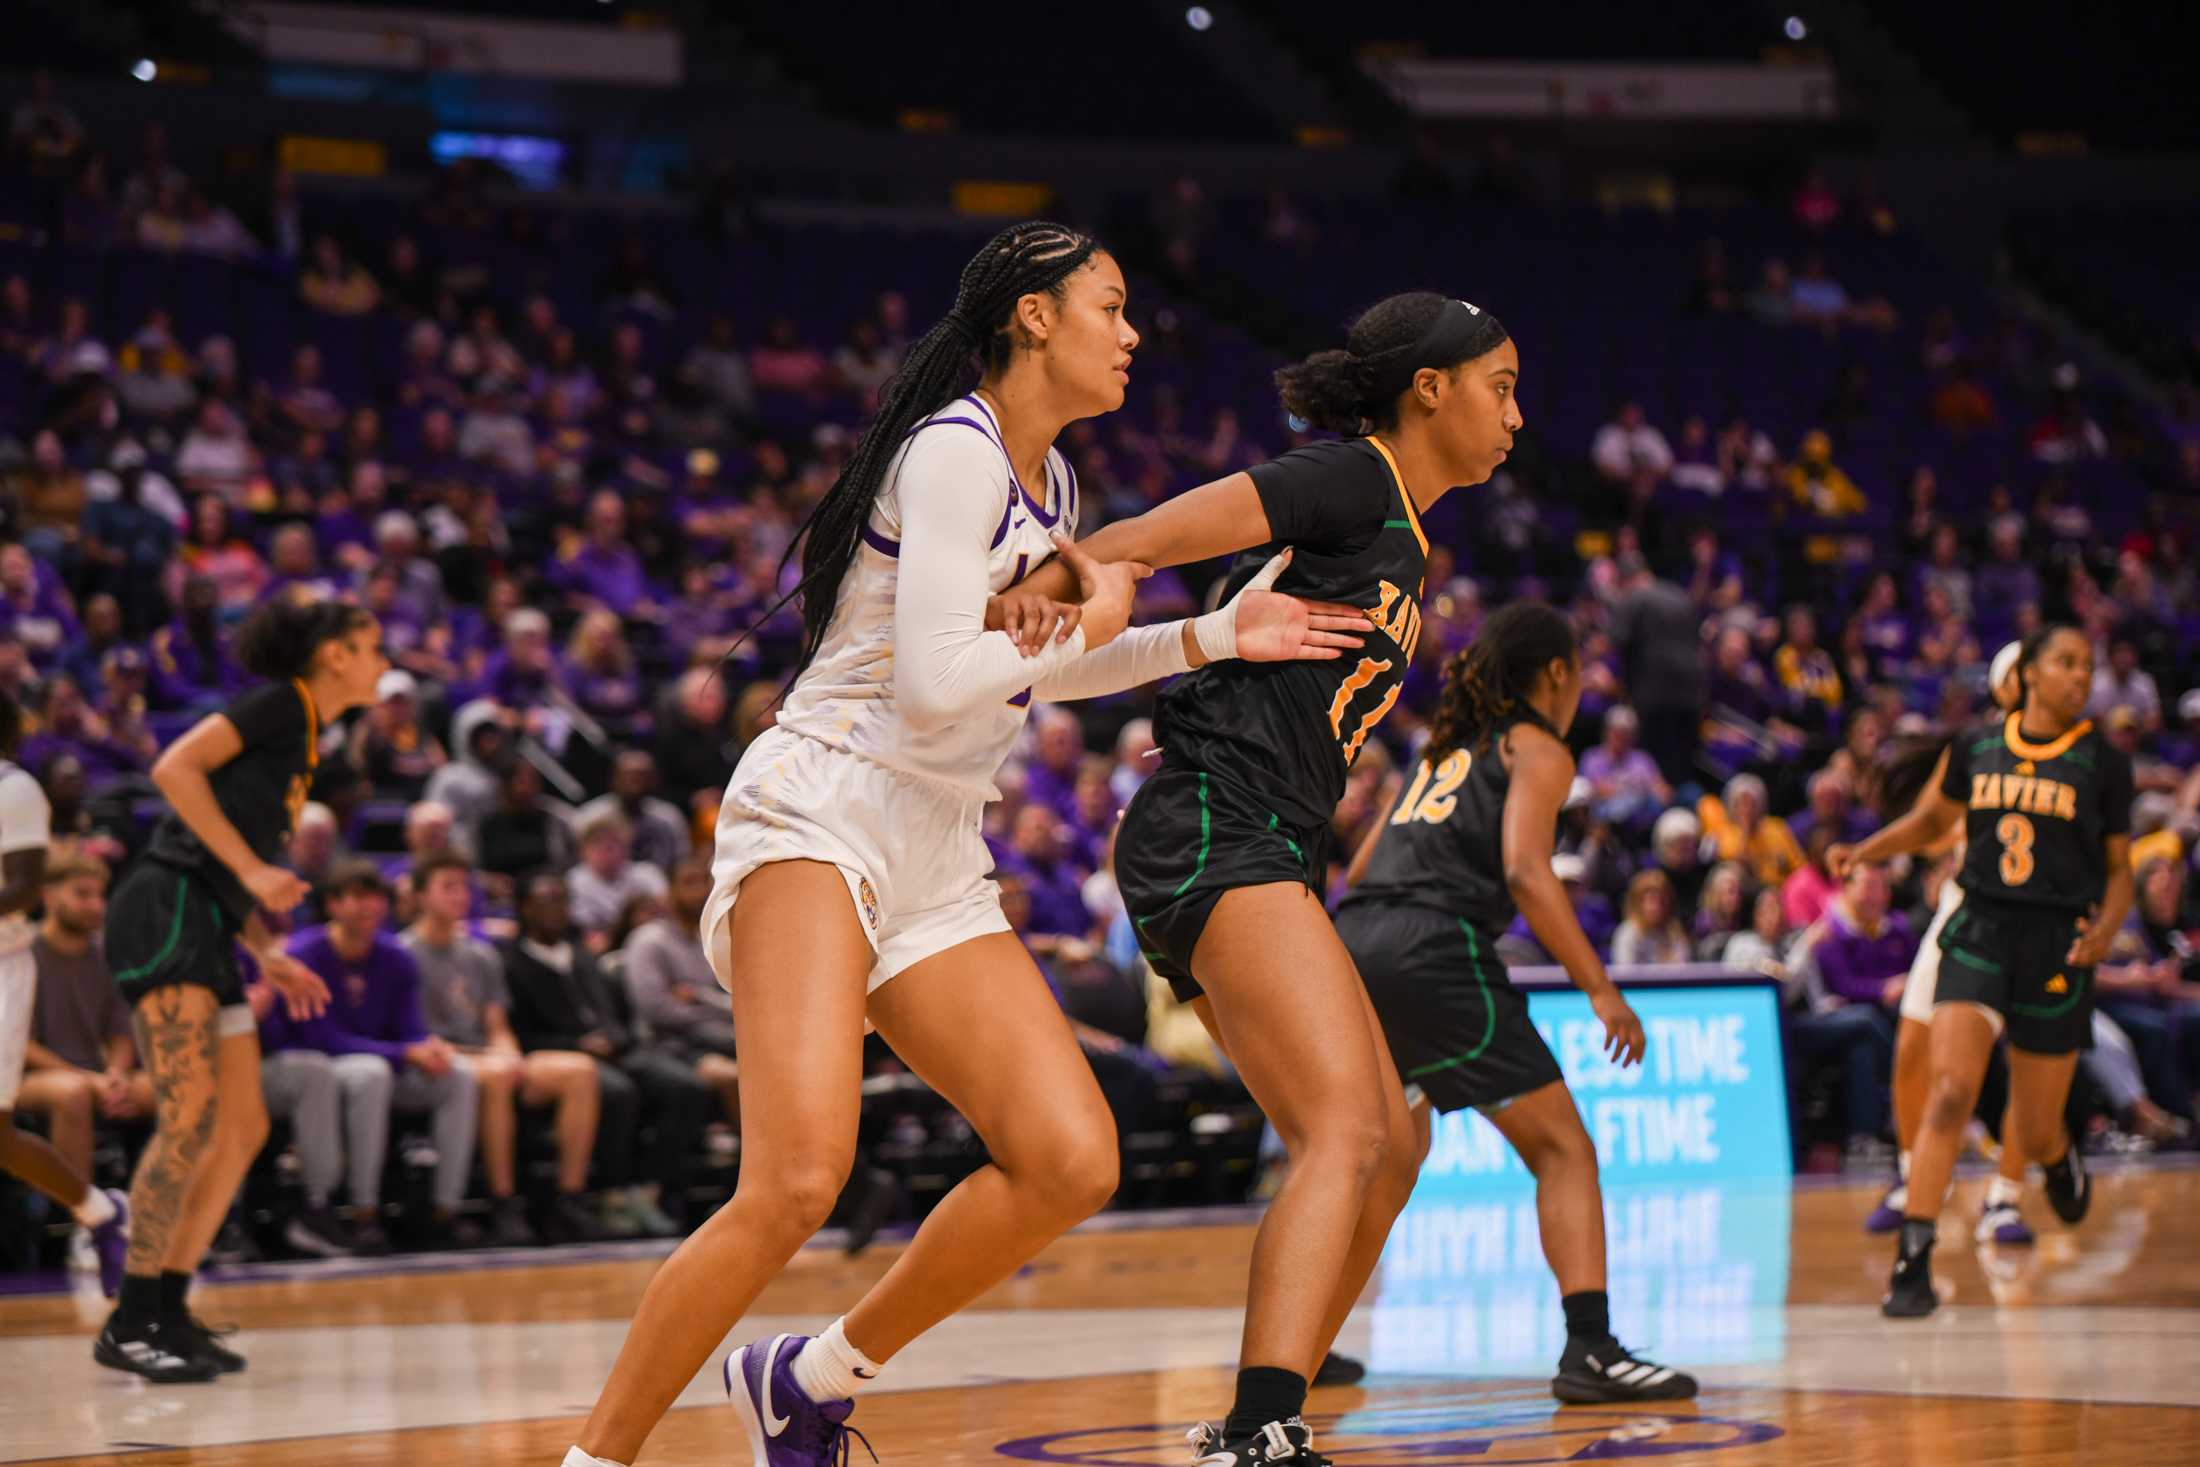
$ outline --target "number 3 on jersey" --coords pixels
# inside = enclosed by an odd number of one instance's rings
[[[1412,784],[1400,800],[1389,824],[1404,825],[1417,820],[1432,824],[1441,824],[1449,818],[1456,808],[1456,792],[1471,768],[1471,755],[1461,749],[1448,754],[1434,769],[1424,760],[1419,766]]]
[[[1353,672],[1340,686],[1333,700],[1329,715],[1334,735],[1345,742],[1343,753],[1345,765],[1350,769],[1367,737],[1394,705],[1402,690],[1402,682],[1393,684],[1385,695],[1360,719],[1348,740],[1343,728],[1350,706],[1359,692],[1370,685],[1393,665],[1392,661],[1362,658]]]
[[[2034,847],[2036,835],[2032,822],[2022,814],[2011,813],[2003,816],[1996,826],[1996,835],[2004,847],[1999,862],[1999,872],[2003,882],[2010,887],[2022,886],[2028,882],[2035,869]]]

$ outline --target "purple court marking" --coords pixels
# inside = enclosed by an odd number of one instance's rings
[[[1669,1415],[1633,1407],[1562,1408],[1550,1407],[1462,1409],[1454,1415],[1437,1406],[1400,1405],[1385,1411],[1308,1417],[1324,1454],[1352,1467],[1471,1467],[1647,1458],[1748,1447],[1785,1436],[1784,1428],[1766,1422],[1697,1415]],[[1182,1424],[1146,1424],[1084,1429],[1015,1439],[995,1446],[996,1455],[1024,1461],[1092,1467],[1162,1467],[1182,1460]],[[1642,1426],[1663,1422],[1664,1430],[1638,1436]],[[1355,1445],[1340,1447],[1329,1444],[1337,1436]],[[1674,1431],[1687,1432],[1684,1440],[1665,1439]],[[1357,1445],[1364,1438],[1382,1439],[1367,1445]]]

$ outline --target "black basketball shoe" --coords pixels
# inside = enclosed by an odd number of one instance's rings
[[[1286,1421],[1270,1422],[1253,1435],[1233,1441],[1222,1441],[1220,1429],[1204,1421],[1187,1433],[1196,1454],[1194,1467],[1265,1467],[1269,1464],[1289,1463],[1296,1467],[1333,1467],[1331,1460],[1313,1450],[1311,1432],[1300,1418],[1294,1417]]]
[[[2090,1179],[2077,1146],[2073,1142],[2068,1148],[2063,1160],[2052,1166],[2043,1166],[2044,1192],[2053,1210],[2065,1224],[2075,1225],[2083,1220],[2089,1210],[2091,1197]]]
[[[165,1322],[174,1332],[174,1342],[179,1348],[188,1344],[190,1354],[197,1359],[212,1363],[221,1374],[241,1373],[248,1366],[246,1358],[222,1342],[226,1337],[235,1332],[234,1327],[213,1327],[186,1312]]]
[[[1694,1376],[1634,1356],[1613,1337],[1597,1343],[1569,1339],[1550,1389],[1555,1397],[1568,1405],[1676,1400],[1694,1398],[1699,1387]]]
[[[1329,1351],[1309,1384],[1313,1386],[1348,1386],[1358,1384],[1367,1374],[1367,1366],[1357,1359]]]
[[[1917,1318],[1929,1315],[1937,1309],[1939,1300],[1933,1285],[1930,1263],[1932,1244],[1928,1243],[1913,1252],[1900,1250],[1881,1307],[1883,1316],[1891,1318]]]
[[[220,1373],[218,1366],[194,1353],[196,1338],[179,1335],[162,1321],[125,1322],[111,1315],[94,1344],[94,1359],[100,1365],[140,1376],[153,1384],[203,1383],[214,1380]]]

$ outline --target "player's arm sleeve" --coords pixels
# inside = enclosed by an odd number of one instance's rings
[[[26,772],[18,770],[0,778],[0,855],[45,848],[50,840],[50,805],[39,782]]]
[[[2103,764],[2101,794],[2102,806],[2102,832],[2104,836],[2128,836],[2131,830],[2131,816],[2135,795],[2135,777],[2131,759],[2121,751],[2109,750]]]
[[[1006,492],[997,450],[978,434],[941,432],[926,433],[910,448],[898,475],[901,533],[893,631],[895,692],[903,716],[919,731],[939,730],[977,710],[998,705],[1081,658],[1086,650],[1083,630],[1027,659],[1006,632],[985,630],[990,542]]]
[[[1033,685],[1034,695],[1042,700],[1055,701],[1099,697],[1190,670],[1183,648],[1183,620],[1159,624],[1128,629],[1105,646],[1083,656]]]
[[[1320,443],[1297,449],[1248,470],[1267,516],[1272,542],[1279,545],[1324,545],[1376,528],[1385,517],[1387,505],[1381,467],[1361,461],[1362,451],[1347,443]]]

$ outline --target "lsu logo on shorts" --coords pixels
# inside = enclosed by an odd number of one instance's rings
[[[867,926],[875,932],[879,924],[879,904],[873,887],[866,877],[859,877],[858,890],[860,901]]]

